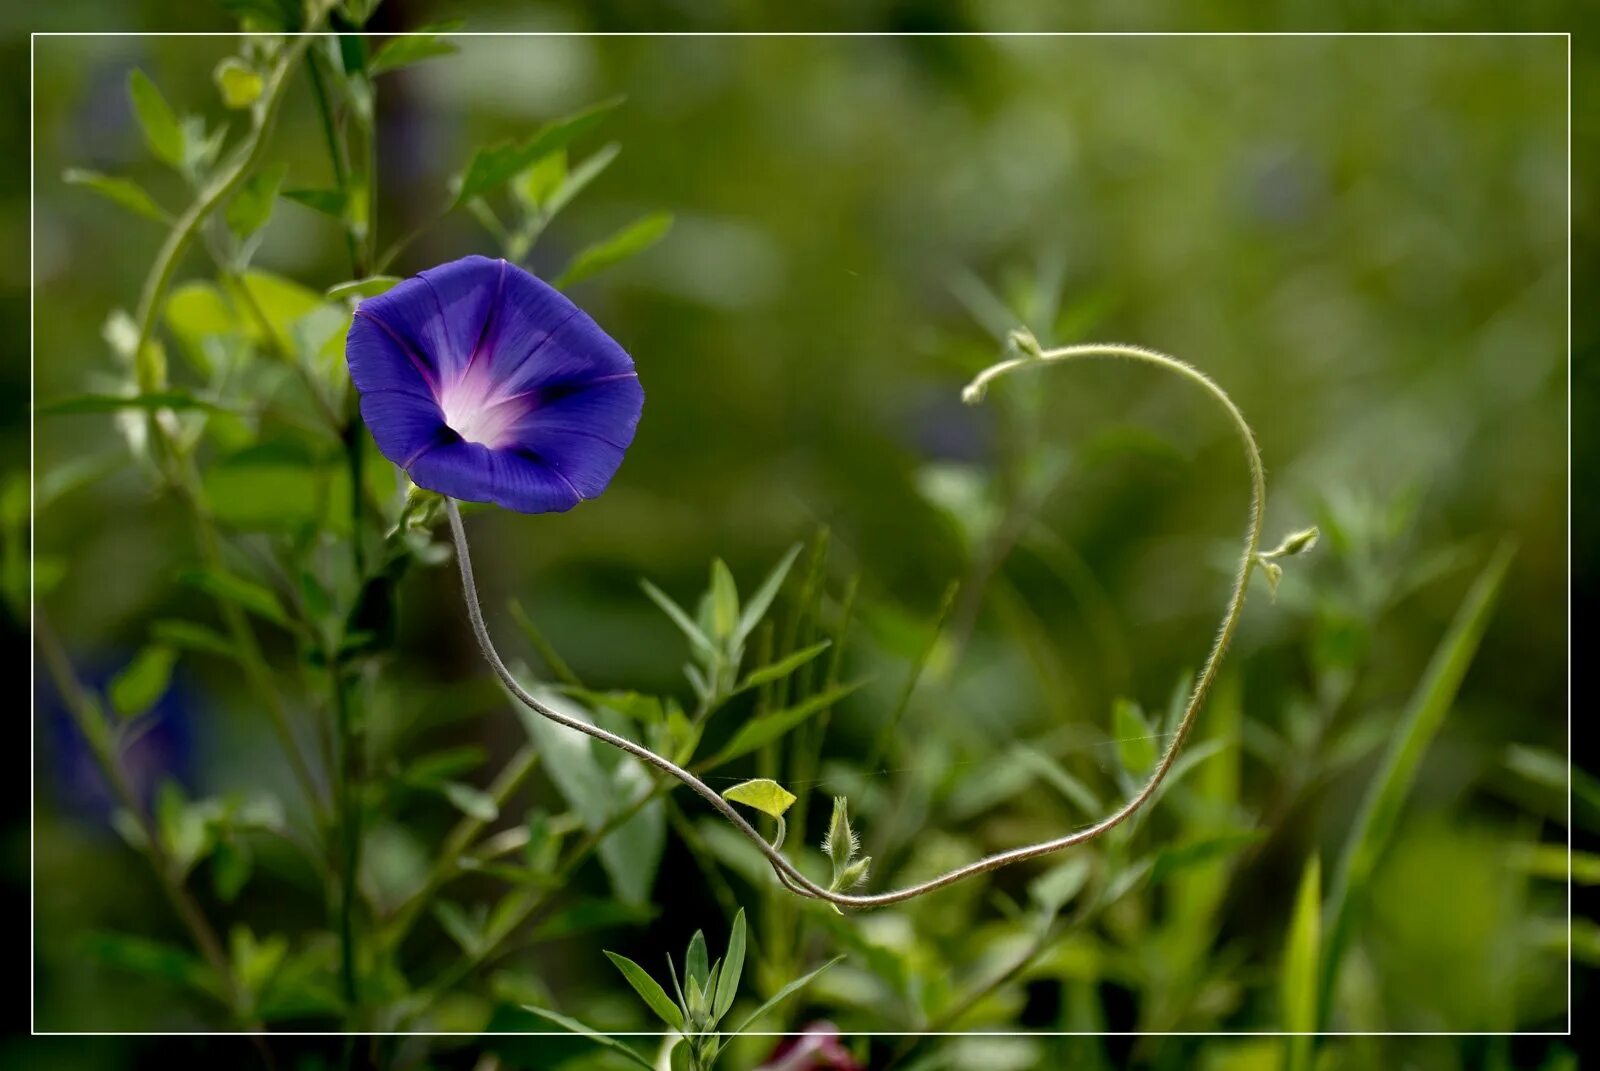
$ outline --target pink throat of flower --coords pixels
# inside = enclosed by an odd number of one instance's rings
[[[454,382],[441,385],[436,396],[446,424],[465,440],[493,449],[507,445],[513,439],[516,426],[532,408],[532,393],[506,394],[501,391],[488,370],[486,361],[473,361]]]

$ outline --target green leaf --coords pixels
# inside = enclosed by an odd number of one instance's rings
[[[746,952],[746,922],[743,908],[737,911],[731,930],[726,954],[717,983],[713,1007],[713,1022],[719,1022],[731,1008],[736,998]]]
[[[1281,974],[1281,1028],[1287,1033],[1299,1035],[1286,1038],[1287,1052],[1286,1071],[1310,1071],[1318,1004],[1317,991],[1319,972],[1321,909],[1320,862],[1315,854],[1307,863],[1302,876],[1291,921]]]
[[[179,573],[179,581],[219,600],[231,603],[250,613],[281,627],[292,628],[292,623],[276,595],[267,587],[222,571],[203,569],[190,569]]]
[[[114,711],[123,719],[132,719],[144,714],[159,701],[168,689],[178,653],[172,648],[157,643],[143,648],[133,660],[112,679],[108,687],[108,697]]]
[[[736,1036],[747,1030],[790,996],[809,983],[822,973],[845,957],[839,956],[832,959],[805,975],[786,984],[771,998],[763,1004],[753,1013],[735,1030],[729,1036]]]
[[[486,749],[475,745],[466,745],[445,749],[422,756],[408,764],[400,774],[400,780],[407,785],[429,788],[441,788],[447,782],[464,775],[481,766],[487,757]]]
[[[646,595],[660,607],[700,653],[708,657],[716,657],[718,652],[716,647],[695,622],[680,606],[650,581],[641,579],[640,584]]]
[[[168,325],[179,339],[192,362],[202,375],[210,377],[215,371],[206,343],[209,338],[239,334],[248,337],[251,333],[238,321],[233,305],[213,283],[197,280],[192,280],[172,288],[163,311]]]
[[[1347,842],[1324,909],[1323,927],[1325,934],[1319,993],[1318,1027],[1326,1027],[1342,958],[1357,906],[1362,902],[1376,865],[1389,844],[1427,748],[1449,712],[1490,619],[1513,554],[1511,546],[1503,543],[1494,553],[1462,601],[1445,636],[1441,640],[1392,737],[1391,745],[1360,809]]]
[[[524,1010],[556,1024],[573,1033],[621,1054],[638,1066],[650,1071],[655,1071],[654,1065],[629,1046],[615,1039],[600,1033],[580,1022],[553,1011],[529,1004],[524,1004]]]
[[[1091,859],[1086,856],[1075,856],[1056,866],[1031,882],[1028,887],[1029,895],[1045,917],[1052,919],[1083,890],[1088,881],[1091,870]]]
[[[264,342],[259,321],[264,319],[271,332],[275,348],[286,353],[299,353],[309,359],[315,355],[311,351],[310,327],[314,327],[323,334],[313,341],[328,345],[341,329],[347,328],[350,316],[347,308],[327,303],[321,294],[293,280],[266,271],[250,270],[243,275],[238,283],[229,283],[228,289],[238,307],[259,310],[259,316],[252,316],[248,322],[252,337]],[[343,339],[339,337],[338,348],[341,355]]]
[[[858,689],[865,681],[856,681],[832,686],[790,707],[758,716],[745,723],[713,758],[703,764],[703,768],[717,767],[757,749],[787,733],[799,725]]]
[[[547,220],[560,211],[602,173],[607,169],[620,153],[621,146],[611,142],[568,171],[558,185],[539,202]]]
[[[597,831],[651,790],[654,782],[641,763],[629,756],[618,756],[608,748],[604,765],[595,752],[603,746],[580,733],[555,724],[517,704],[517,709],[532,740],[544,755],[544,765],[555,785],[591,832]],[[617,897],[632,906],[647,904],[665,846],[665,809],[658,799],[609,832],[596,851]],[[534,692],[543,702],[574,716],[583,716],[583,710],[569,698],[541,689]]]
[[[632,987],[658,1017],[674,1030],[683,1031],[685,1026],[682,1011],[657,982],[641,967],[626,957],[606,950],[605,955],[617,968]]]
[[[129,179],[107,175],[91,170],[73,168],[63,172],[63,181],[69,184],[83,186],[147,219],[166,224],[173,222],[170,214],[160,207],[144,189]]]
[[[175,411],[200,410],[215,412],[229,411],[227,407],[198,397],[181,390],[170,390],[129,396],[102,394],[80,395],[42,403],[34,410],[38,416],[50,416],[112,413],[130,409],[153,411],[168,409]]]
[[[798,798],[774,780],[764,778],[745,781],[721,793],[726,800],[751,807],[773,818],[780,818]]]
[[[269,220],[281,185],[287,174],[287,164],[280,163],[266,168],[251,176],[240,188],[229,203],[225,212],[225,220],[230,230],[241,239],[249,238],[262,228]]]
[[[726,644],[733,638],[739,612],[739,602],[736,584],[731,572],[721,558],[713,559],[711,570],[711,628],[714,638]]]
[[[561,289],[573,285],[640,253],[663,238],[672,227],[673,215],[667,212],[655,212],[647,215],[627,225],[610,236],[580,251],[552,284]]]
[[[347,201],[346,194],[336,190],[308,189],[283,190],[281,196],[319,213],[330,216],[343,222]]]
[[[1136,776],[1147,772],[1156,762],[1157,751],[1152,728],[1138,705],[1130,700],[1120,698],[1114,703],[1113,718],[1113,732],[1120,763],[1127,772]]]
[[[95,933],[86,938],[87,949],[90,955],[121,969],[147,977],[176,983],[220,998],[221,994],[217,979],[207,965],[197,957],[180,948],[136,936],[110,933]]]
[[[526,208],[534,209],[542,214],[542,207],[555,193],[568,178],[566,150],[558,150],[538,160],[515,176],[510,185],[513,196]]]
[[[219,899],[226,903],[232,903],[248,881],[253,869],[253,858],[247,847],[231,838],[220,840],[213,854],[211,865],[213,888]]]
[[[446,900],[440,900],[433,905],[433,914],[441,926],[460,948],[470,956],[476,956],[484,946],[484,937],[481,925],[469,917],[458,905]]]
[[[794,652],[775,662],[752,671],[740,682],[734,691],[742,692],[786,677],[803,665],[809,662],[831,646],[831,640],[822,640],[817,643]]]
[[[210,466],[202,479],[206,498],[218,522],[239,530],[298,533],[320,525],[337,532],[348,532],[350,485],[347,469],[332,458],[318,460],[294,440],[272,440],[252,444]]]
[[[264,80],[261,74],[253,69],[237,56],[231,56],[223,59],[214,70],[213,77],[225,106],[234,110],[248,109],[260,98],[264,88]]]
[[[691,998],[696,985],[703,993],[710,975],[709,956],[703,931],[697,930],[692,937],[687,950],[685,962],[685,980],[689,985]],[[694,1003],[691,999],[691,1008]]]
[[[737,635],[739,644],[744,642],[766,614],[802,549],[801,544],[794,544],[764,580],[744,608],[740,618]]]
[[[606,114],[622,102],[621,97],[595,105],[547,125],[523,143],[504,143],[479,149],[473,156],[461,178],[451,208],[455,209],[503,184],[543,157],[565,147],[570,142],[599,123]]]
[[[128,89],[134,112],[148,148],[161,161],[175,168],[181,167],[185,159],[185,138],[178,120],[159,90],[143,71],[136,68],[130,72]]]
[[[452,54],[460,51],[456,45],[438,39],[440,35],[460,28],[461,22],[457,20],[449,23],[426,26],[411,34],[393,37],[384,43],[368,62],[367,71],[371,78],[429,59]]]
[[[151,627],[151,637],[154,642],[185,650],[209,653],[232,659],[237,657],[237,651],[231,642],[213,630],[191,622],[173,619],[156,620]]]
[[[499,817],[499,808],[492,796],[472,786],[458,782],[447,782],[442,787],[442,791],[451,804],[468,816],[483,822],[494,822]]]
[[[386,292],[403,281],[398,277],[386,275],[376,275],[357,280],[348,281],[331,287],[324,293],[326,297],[333,300],[373,297]]]

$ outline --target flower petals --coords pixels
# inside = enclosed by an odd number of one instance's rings
[[[474,256],[430,269],[359,305],[346,347],[352,380],[361,394],[361,410],[384,456],[406,470],[417,485],[464,501],[491,502],[521,512],[560,512],[602,492],[618,469],[638,423],[644,397],[631,358],[597,324],[556,290],[515,265]]]
[[[362,393],[360,401],[361,413],[384,457],[402,468],[409,468],[419,456],[442,443],[459,438],[444,422],[437,405],[430,400],[402,390],[383,389]]]
[[[557,291],[530,274],[519,271],[507,276],[499,305],[485,338],[485,352],[491,357],[493,374],[504,392],[516,393],[557,383],[575,383],[635,371],[630,357],[592,319]]]

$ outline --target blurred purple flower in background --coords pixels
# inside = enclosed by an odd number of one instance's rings
[[[829,1021],[818,1021],[807,1025],[799,1035],[787,1038],[778,1045],[769,1059],[757,1071],[865,1071],[842,1043],[838,1028]]]
[[[512,263],[471,256],[427,270],[358,306],[345,350],[353,382],[361,394],[361,411],[383,455],[406,471],[416,485],[463,501],[490,502],[525,513],[563,511],[604,491],[634,436],[644,397],[631,358],[592,319],[556,290]]]

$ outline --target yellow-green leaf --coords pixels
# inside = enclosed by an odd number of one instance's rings
[[[260,73],[252,69],[238,57],[227,57],[215,68],[213,76],[226,107],[236,110],[250,108],[260,97],[264,87],[264,81]]]
[[[723,793],[724,799],[751,807],[773,818],[780,818],[796,800],[796,796],[772,779],[760,778],[744,782],[729,789]]]

